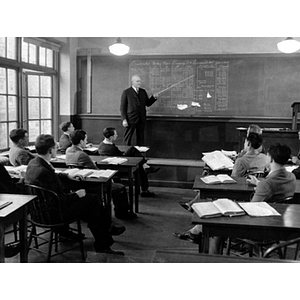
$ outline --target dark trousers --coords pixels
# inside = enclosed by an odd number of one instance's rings
[[[124,134],[123,141],[124,145],[128,145],[128,146],[132,145],[132,138],[135,131],[136,131],[136,145],[140,146],[144,145],[144,137],[145,123],[141,121],[141,118],[137,123],[133,124],[129,124],[124,130]]]
[[[110,247],[114,242],[109,232],[111,222],[106,213],[99,196],[95,194],[86,194],[86,196],[81,198],[75,196],[70,202],[66,204],[66,208],[64,211],[64,217],[68,220],[77,218],[86,222],[95,239],[94,247],[96,251],[102,249]]]
[[[132,146],[124,153],[125,156],[132,157],[141,157],[144,159],[140,162],[139,167],[139,174],[140,178],[141,186],[142,191],[146,191],[149,187],[148,178],[148,176],[145,171],[143,167],[143,164],[147,162],[147,161],[142,155],[136,148]]]

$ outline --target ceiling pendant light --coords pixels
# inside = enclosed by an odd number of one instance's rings
[[[117,38],[117,42],[110,46],[109,47],[109,51],[113,54],[118,56],[122,56],[127,54],[129,52],[130,48],[130,47],[122,43],[121,38]]]
[[[289,37],[284,40],[278,43],[277,46],[278,50],[284,53],[293,53],[299,50],[300,48],[300,42],[290,37]]]

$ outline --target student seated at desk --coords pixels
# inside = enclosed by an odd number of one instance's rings
[[[42,134],[37,137],[35,145],[38,155],[35,159],[31,160],[27,168],[25,180],[25,183],[39,186],[51,190],[57,194],[61,201],[62,211],[63,217],[67,220],[77,218],[87,222],[89,228],[95,239],[94,246],[96,252],[124,255],[124,253],[120,251],[115,251],[110,248],[114,241],[111,235],[120,235],[125,231],[125,227],[111,227],[111,222],[107,215],[100,198],[97,194],[87,194],[85,190],[81,189],[71,193],[65,193],[60,179],[63,178],[74,179],[71,175],[61,173],[57,175],[50,162],[51,158],[56,158],[57,147],[56,143],[52,135],[46,135]]]
[[[266,155],[259,150],[262,146],[262,135],[256,133],[250,132],[246,139],[247,145],[245,149],[246,153],[235,161],[231,176],[236,177],[242,177],[248,174],[261,172],[263,174],[268,167],[269,161]]]
[[[285,170],[285,165],[290,157],[291,153],[291,150],[287,145],[276,144],[269,147],[267,155],[270,161],[270,172],[266,178],[259,180],[253,175],[249,175],[248,183],[256,186],[254,194],[250,202],[260,202],[264,201],[275,202],[294,195],[296,187],[296,179],[294,174]],[[173,233],[174,236],[178,238],[196,243],[198,243],[202,233],[202,225],[197,225],[192,228],[182,233]],[[217,254],[220,252],[221,238],[219,237],[210,238],[209,253],[213,254]]]
[[[72,123],[68,121],[66,122],[64,122],[59,125],[60,128],[63,132],[59,140],[59,149],[63,155],[66,151],[66,149],[72,146],[72,144],[69,136],[75,129]]]
[[[112,127],[107,127],[103,131],[104,140],[99,144],[98,151],[100,155],[107,156],[119,156],[138,157],[142,157],[143,159],[140,164],[139,171],[141,182],[141,190],[142,188],[141,197],[154,197],[155,195],[154,193],[149,191],[148,175],[146,174],[157,172],[160,168],[155,168],[147,165],[147,161],[136,148],[132,146],[124,153],[113,143],[118,137],[116,129]]]
[[[9,156],[10,162],[13,166],[28,165],[29,161],[33,159],[35,155],[31,153],[27,148],[26,150],[26,146],[28,146],[29,139],[28,135],[27,130],[20,128],[16,129],[13,129],[10,133],[10,138],[13,144],[9,151]]]
[[[82,168],[93,169],[98,169],[97,167],[88,154],[82,150],[86,147],[87,141],[87,135],[85,131],[81,130],[74,130],[70,135],[72,146],[67,149],[66,154],[66,165],[75,165]],[[112,182],[112,195],[114,206],[115,214],[116,218],[121,219],[130,219],[138,217],[135,213],[129,211],[130,207],[128,201],[127,192],[125,186],[122,184]]]
[[[237,158],[241,157],[247,153],[248,144],[247,139],[250,133],[256,133],[262,136],[262,130],[259,126],[255,124],[250,124],[247,130],[246,137],[246,138],[244,142],[244,147],[242,151],[238,154]],[[261,145],[256,151],[263,152],[263,146]]]

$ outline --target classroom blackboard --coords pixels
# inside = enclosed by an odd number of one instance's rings
[[[290,118],[292,114],[291,103],[300,101],[300,55],[278,55],[225,55],[182,57],[131,57],[121,60],[98,57],[92,61],[92,90],[93,112],[110,115],[119,113],[120,98],[123,90],[130,86],[130,79],[132,75],[139,74],[142,80],[142,87],[146,89],[149,96],[155,93],[161,92],[159,99],[148,110],[148,115],[171,116],[191,116],[198,117],[202,116],[261,117],[277,117]]]

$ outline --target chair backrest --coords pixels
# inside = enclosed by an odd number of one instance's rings
[[[258,178],[262,178],[265,177],[265,172],[263,171],[258,171],[256,172],[247,172],[244,177],[249,176],[247,175],[252,175]]]
[[[294,249],[294,255],[293,259],[296,260],[297,260],[300,247],[300,237],[297,238],[279,243],[272,246],[266,250],[263,256],[265,258],[269,257],[273,252],[280,250],[284,250],[283,253],[283,258],[286,258],[287,247],[292,245],[296,245]]]
[[[29,206],[29,211],[31,218],[31,222],[39,226],[44,226],[42,225],[51,226],[59,226],[63,224],[63,220],[60,199],[56,193],[48,189],[33,185],[26,184],[25,187],[28,193],[32,195],[36,195],[38,196]]]

